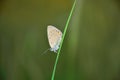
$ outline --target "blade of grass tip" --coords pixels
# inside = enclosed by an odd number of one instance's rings
[[[75,7],[76,1],[76,0],[74,2],[71,10],[67,21],[65,27],[62,38],[60,45],[60,47],[58,51],[57,55],[54,66],[52,74],[51,80],[54,80],[56,68],[58,61],[61,49],[64,39],[68,26],[69,23],[72,16],[73,11]]]

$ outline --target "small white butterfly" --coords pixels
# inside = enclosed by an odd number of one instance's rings
[[[50,47],[51,47],[50,50],[56,52],[59,48],[62,37],[62,32],[58,29],[55,27],[51,25],[50,24],[47,28],[47,34]]]

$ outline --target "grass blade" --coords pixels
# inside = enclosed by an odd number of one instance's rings
[[[62,38],[60,45],[60,47],[58,51],[57,55],[54,66],[52,75],[51,80],[54,80],[56,69],[56,68],[58,61],[60,53],[64,39],[68,26],[69,23],[72,16],[73,11],[75,7],[76,1],[77,0],[75,0],[73,4],[72,8],[67,21],[65,27]]]

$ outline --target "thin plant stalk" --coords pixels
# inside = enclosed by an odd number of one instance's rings
[[[71,11],[67,20],[63,34],[62,39],[60,44],[60,48],[59,48],[55,62],[52,74],[51,80],[54,80],[56,69],[56,68],[58,61],[60,53],[64,39],[68,26],[69,23],[72,16],[72,14],[76,4],[76,0],[75,0],[72,7]]]

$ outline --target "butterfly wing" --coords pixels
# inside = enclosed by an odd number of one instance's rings
[[[55,48],[56,45],[59,45],[60,41],[62,37],[62,32],[60,30],[53,26],[49,25],[47,28],[47,32],[49,44],[51,48]]]

